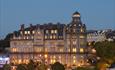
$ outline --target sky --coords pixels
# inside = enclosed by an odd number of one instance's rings
[[[6,36],[7,34],[20,29],[20,25],[24,23],[27,28],[30,24],[36,25],[34,24],[42,24],[51,22],[54,23],[60,22],[61,23],[67,24],[71,22],[72,18],[71,18],[73,13],[76,11],[80,12],[81,16],[81,19],[84,24],[86,24],[88,30],[91,29],[95,30],[106,29],[115,29],[115,0],[0,0],[0,38],[2,38]]]

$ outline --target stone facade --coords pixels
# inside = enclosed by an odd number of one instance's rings
[[[54,24],[50,23],[41,25],[40,24],[34,25],[30,24],[30,27],[25,28],[23,23],[23,26],[22,24],[20,30],[13,33],[13,37],[10,42],[10,48],[11,52],[10,57],[11,63],[16,64],[24,63],[28,63],[30,59],[33,59],[35,61],[43,61],[48,64],[51,64],[57,61],[61,62],[59,63],[67,64],[68,66],[73,65],[79,66],[86,65],[87,53],[86,55],[87,50],[86,43],[87,42],[86,28],[85,24],[82,24],[80,17],[80,13],[78,12],[74,12],[72,16],[72,20],[70,24],[59,24],[61,23]]]

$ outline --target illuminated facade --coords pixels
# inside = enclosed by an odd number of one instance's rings
[[[87,42],[99,42],[107,40],[106,34],[112,31],[111,29],[107,29],[105,30],[91,30],[87,31]]]
[[[30,59],[33,59],[35,61],[44,61],[46,63],[51,64],[57,61],[64,64],[71,65],[81,66],[86,64],[86,60],[87,56],[86,51],[87,53],[86,40],[86,27],[84,23],[83,25],[80,18],[80,14],[79,12],[75,12],[72,16],[72,21],[71,23],[66,25],[64,24],[56,23],[58,24],[53,24],[51,23],[42,25],[36,24],[38,25],[32,25],[31,23],[30,27],[26,28],[22,24],[21,27],[19,31],[15,32],[14,33],[13,37],[10,42],[11,47],[10,48],[11,52],[10,57],[11,63],[17,64],[24,63],[28,63]]]

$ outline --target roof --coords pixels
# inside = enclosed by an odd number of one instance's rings
[[[73,13],[73,15],[78,14],[80,15],[81,14],[77,11]]]

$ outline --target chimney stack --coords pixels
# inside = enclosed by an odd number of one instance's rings
[[[23,31],[24,29],[24,23],[23,25],[22,23],[21,28],[20,30]]]

